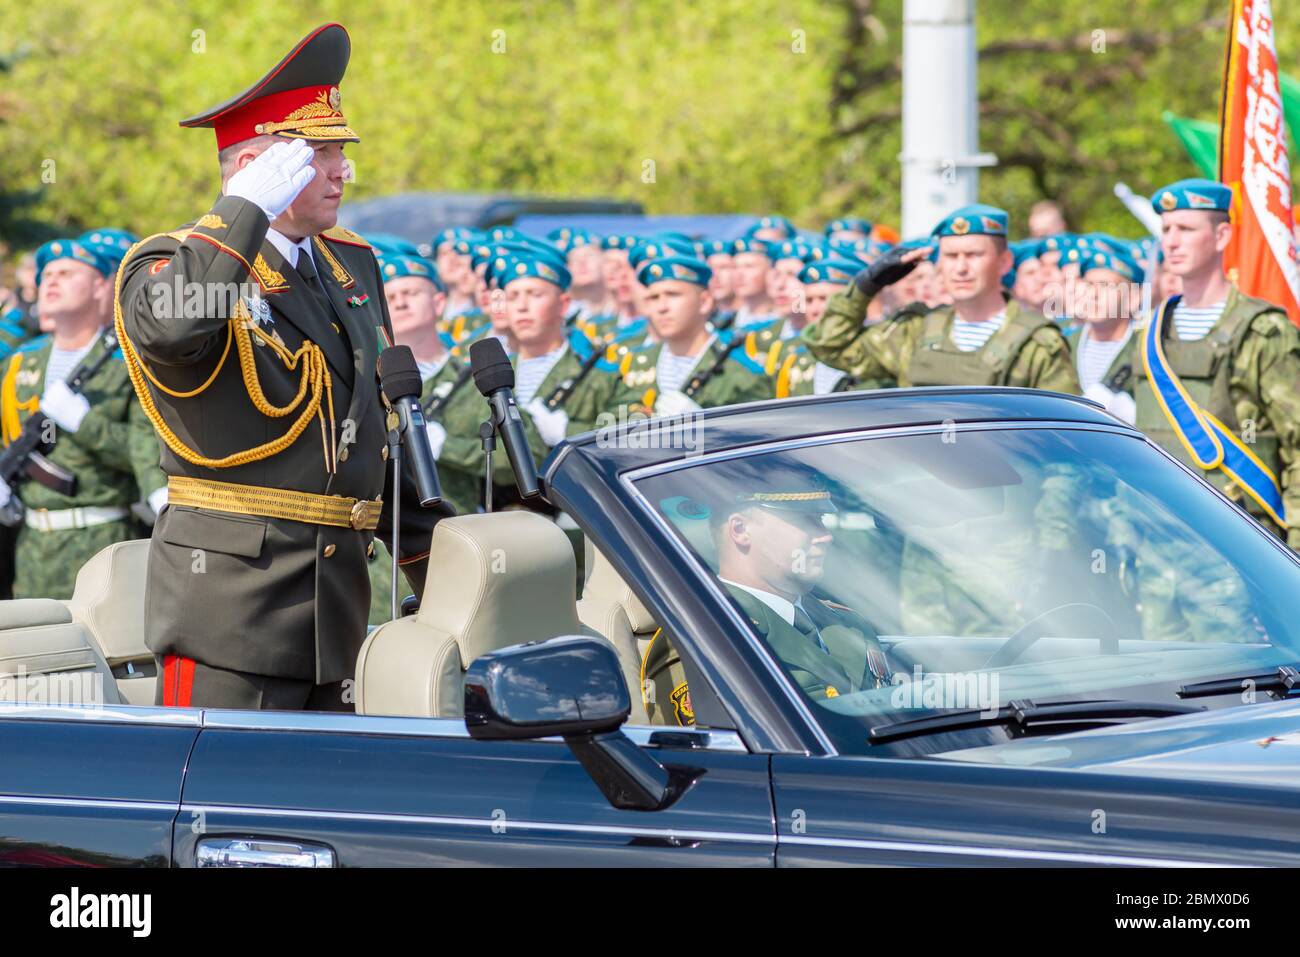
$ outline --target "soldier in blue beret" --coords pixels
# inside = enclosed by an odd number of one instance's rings
[[[725,240],[705,240],[697,244],[696,256],[708,264],[712,273],[709,285],[709,291],[713,299],[715,307],[714,323],[716,328],[722,329],[730,326],[735,320],[734,297],[734,266],[731,243]]]
[[[1079,394],[1080,389],[1064,336],[1051,320],[1023,308],[1002,289],[1000,278],[1011,269],[1013,259],[1007,240],[1009,214],[995,207],[978,203],[955,210],[931,231],[939,251],[938,269],[953,306],[905,308],[889,322],[863,328],[869,302],[882,290],[907,275],[930,253],[926,249],[893,250],[862,271],[844,292],[832,298],[821,321],[804,329],[803,338],[817,358],[862,380],[894,380],[900,385],[1009,385]]]
[[[778,398],[843,391],[859,387],[854,379],[845,372],[814,360],[802,338],[785,339],[779,358],[764,369],[774,376],[775,393]],[[830,298],[848,285],[863,267],[860,261],[830,258],[811,262],[803,267],[797,278],[803,290],[799,302],[802,310],[793,310],[785,322],[801,334],[803,329],[820,321]]]
[[[712,274],[706,263],[692,255],[675,255],[644,260],[638,272],[638,281],[646,288],[642,297],[657,340],[637,348],[618,346],[611,358],[617,362],[623,385],[614,400],[614,407],[627,407],[648,414],[669,415],[686,414],[703,408],[773,397],[772,385],[759,364],[745,353],[743,335],[715,331],[710,321],[715,307],[707,288]]]
[[[0,505],[10,506],[15,495],[22,502],[16,539],[14,597],[69,599],[78,569],[96,553],[112,543],[141,536],[141,528],[130,509],[143,498],[157,511],[166,501],[165,479],[159,467],[159,443],[134,394],[115,336],[105,326],[105,302],[111,303],[115,262],[99,248],[76,239],[57,239],[40,246],[35,257],[39,312],[48,334],[27,342],[5,362],[0,390],[0,421],[5,445],[12,443],[31,416],[42,416],[56,427],[54,448],[45,454],[49,461],[75,477],[69,485],[31,478],[14,490],[0,481]],[[79,368],[87,373],[79,392],[68,385]]]
[[[812,246],[800,240],[783,240],[767,244],[771,266],[768,273],[768,292],[775,318],[771,322],[774,334],[781,340],[796,339],[803,326],[804,314],[803,289],[798,277],[807,263],[812,260]],[[746,328],[754,329],[761,328],[761,324],[749,324]]]
[[[641,315],[637,300],[639,289],[635,271],[629,263],[629,252],[641,242],[641,237],[629,234],[612,234],[604,237],[601,242],[602,251],[603,279],[607,292],[607,299],[601,310],[603,322],[599,324],[602,334],[621,329],[636,321]]]
[[[458,341],[462,336],[486,321],[477,301],[478,282],[471,265],[472,247],[476,240],[475,232],[464,227],[448,227],[433,238],[434,261],[439,275],[446,288],[447,300],[443,322],[450,323],[464,316],[461,335],[456,337]]]
[[[733,324],[735,328],[740,329],[769,322],[776,317],[769,290],[769,274],[771,270],[771,260],[767,242],[759,238],[743,237],[732,241],[731,250],[733,269],[734,304],[736,313]]]
[[[566,322],[582,327],[591,336],[595,336],[597,328],[612,320],[603,312],[609,295],[604,280],[602,250],[599,238],[588,230],[566,228],[549,233],[548,238],[564,255],[572,280],[569,291],[571,303]]]
[[[1233,195],[1227,185],[1204,179],[1187,179],[1156,190],[1150,202],[1161,218],[1164,269],[1181,279],[1182,294],[1163,301],[1141,334],[1142,344],[1134,389],[1137,427],[1207,479],[1294,549],[1300,548],[1300,362],[1300,334],[1281,306],[1244,294],[1224,271],[1223,256],[1234,234],[1230,217]]]
[[[514,393],[538,465],[552,447],[568,435],[594,428],[598,414],[611,408],[611,398],[620,386],[611,363],[605,362],[603,352],[578,330],[566,330],[565,322],[571,278],[567,268],[545,254],[520,252],[514,255],[499,255],[489,265],[489,275],[502,294],[504,310],[517,351],[511,356],[516,369]],[[485,415],[483,401],[475,389],[462,383],[459,387],[427,388],[423,399],[428,414],[430,443],[438,458],[443,485],[461,506],[478,507],[485,465],[478,428]],[[507,486],[513,486],[513,474],[504,454],[494,458],[495,480],[505,498],[494,497],[494,506],[510,500]]]
[[[1108,249],[1094,248],[1080,263],[1080,278],[1075,287],[1076,313],[1080,321],[1078,333],[1070,338],[1084,395],[1103,405],[1114,415],[1131,424],[1135,421],[1136,409],[1132,393],[1137,340],[1133,338],[1141,308],[1144,271],[1128,257]]]

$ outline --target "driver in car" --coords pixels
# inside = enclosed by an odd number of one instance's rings
[[[837,511],[829,492],[810,476],[791,472],[773,479],[764,489],[745,492],[711,508],[710,520],[718,554],[718,577],[764,641],[803,690],[817,700],[890,684],[890,671],[874,629],[861,615],[823,595],[818,588],[833,537],[824,519]],[[664,667],[676,659],[667,642],[653,642],[647,651],[646,676],[653,683],[655,701],[670,703],[679,724],[692,723],[689,695],[680,663]]]

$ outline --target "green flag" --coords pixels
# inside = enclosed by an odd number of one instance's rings
[[[1162,115],[1162,119],[1169,125],[1187,151],[1203,177],[1217,180],[1219,124],[1177,116],[1166,110]]]

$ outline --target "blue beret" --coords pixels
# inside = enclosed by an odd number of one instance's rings
[[[473,238],[474,231],[465,226],[455,226],[443,229],[434,238],[432,245],[435,252],[447,243],[454,243],[460,240],[469,240]]]
[[[97,251],[108,261],[118,264],[125,255],[139,240],[132,232],[116,228],[100,228],[89,230],[78,237],[77,241]]]
[[[645,260],[637,273],[637,279],[642,285],[647,287],[664,280],[680,280],[706,288],[712,276],[712,271],[707,264],[691,255],[672,255],[665,257]]]
[[[575,249],[583,246],[600,244],[598,238],[588,229],[564,227],[547,233],[547,240],[562,253],[566,256]]]
[[[366,240],[375,251],[377,256],[383,254],[420,257],[421,255],[417,244],[396,235],[384,233],[371,234],[366,234]]]
[[[781,216],[763,216],[748,227],[743,235],[747,238],[753,238],[758,231],[772,229],[780,231],[784,238],[793,238],[797,237],[797,231],[793,224],[786,218]]]
[[[898,244],[898,247],[909,251],[924,248],[930,248],[930,254],[928,258],[930,262],[936,263],[938,258],[938,246],[931,237],[917,237]]]
[[[798,279],[802,284],[823,283],[833,283],[841,285],[849,283],[864,266],[861,261],[829,258],[806,264],[799,274]]]
[[[1076,238],[1072,233],[1060,233],[1043,238],[1041,244],[1040,257],[1046,253],[1055,252],[1064,254],[1074,247]]]
[[[808,243],[795,239],[786,239],[767,242],[769,258],[773,261],[784,259],[798,259],[807,263],[812,257],[812,248]]]
[[[484,239],[490,242],[495,242],[516,241],[524,238],[520,232],[512,227],[500,226],[493,227],[483,232]]]
[[[937,237],[973,235],[985,235],[1006,237],[1008,233],[1009,216],[1007,212],[998,208],[983,204],[974,204],[960,208],[941,221],[932,231],[931,236]]]
[[[732,242],[727,240],[718,240],[704,240],[696,243],[696,253],[698,258],[705,259],[717,255],[723,255],[730,256],[732,252]]]
[[[1010,243],[1009,247],[1013,254],[1014,262],[1012,275],[1026,260],[1037,259],[1041,254],[1044,245],[1040,239],[1026,239]]]
[[[827,238],[838,232],[844,231],[861,233],[865,236],[869,236],[873,228],[870,222],[860,217],[844,217],[832,221],[825,226],[824,234]]]
[[[512,282],[518,279],[532,277],[542,279],[555,285],[562,290],[567,290],[571,282],[571,275],[566,267],[555,262],[548,257],[520,252],[514,255],[503,255],[493,259],[490,268],[492,279],[498,287],[504,289]]]
[[[733,255],[744,253],[757,253],[769,258],[768,242],[747,236],[730,241],[731,251]]]
[[[429,280],[442,292],[447,291],[434,264],[423,257],[404,255],[400,253],[385,253],[377,258],[384,282],[398,278],[412,276]]]
[[[1156,192],[1151,199],[1153,209],[1158,213],[1168,212],[1185,209],[1228,212],[1230,208],[1232,199],[1232,192],[1230,188],[1218,182],[1206,179],[1185,179],[1166,186]]]
[[[1081,277],[1093,269],[1106,269],[1114,272],[1131,282],[1142,283],[1145,279],[1145,272],[1139,265],[1126,256],[1116,253],[1099,249],[1095,249],[1081,257]]]
[[[643,240],[630,250],[628,260],[633,269],[637,269],[648,260],[669,257],[697,258],[695,243],[689,239],[669,237]]]
[[[604,250],[614,250],[621,249],[629,251],[641,241],[640,237],[629,234],[612,234],[604,237],[601,241],[601,248]]]
[[[95,247],[84,244],[76,239],[54,239],[42,245],[35,253],[36,281],[39,286],[44,269],[50,262],[66,258],[76,260],[92,267],[106,277],[111,277],[115,272],[114,263]]]

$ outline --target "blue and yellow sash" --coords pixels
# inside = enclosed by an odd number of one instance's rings
[[[1174,296],[1165,301],[1148,327],[1143,341],[1142,358],[1150,387],[1172,428],[1194,463],[1204,470],[1220,469],[1262,507],[1269,517],[1281,527],[1286,528],[1285,513],[1279,481],[1267,465],[1218,419],[1195,403],[1170,367],[1164,352],[1162,334],[1166,319],[1171,314],[1180,297]]]

